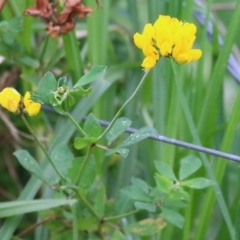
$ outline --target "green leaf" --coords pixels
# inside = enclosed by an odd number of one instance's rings
[[[96,218],[94,217],[86,217],[84,218],[80,218],[78,221],[78,230],[81,231],[87,231],[97,229],[99,223],[98,222]]]
[[[105,156],[109,156],[115,153],[118,154],[119,154],[123,157],[126,158],[128,156],[129,150],[125,148],[115,148],[113,149],[108,150],[105,152]]]
[[[112,237],[110,238],[113,240],[127,240],[126,236],[123,235],[119,230],[115,230]]]
[[[95,163],[94,156],[91,156],[85,169],[82,175],[80,183],[80,186],[84,188],[87,188],[91,186],[95,179],[96,174],[95,167]],[[77,157],[79,158],[75,158],[72,162],[72,165],[69,170],[69,176],[72,181],[75,182],[77,181],[78,174],[81,167],[84,161],[85,157]]]
[[[92,113],[90,113],[87,118],[84,125],[84,128],[83,128],[85,132],[86,132],[89,137],[96,137],[100,136],[101,132],[101,127],[96,118]]]
[[[91,144],[97,140],[97,138],[84,138],[76,137],[74,140],[74,148],[79,150],[80,149],[81,149]]]
[[[105,193],[105,189],[103,185],[101,184],[96,190],[96,196],[94,202],[94,207],[95,211],[99,214],[97,215],[104,216],[105,208],[105,202],[106,198]]]
[[[173,199],[185,201],[189,201],[190,199],[189,193],[185,191],[184,191],[181,187],[173,191],[171,191],[169,195],[168,194],[169,199]]]
[[[107,67],[105,66],[93,66],[88,73],[84,75],[84,76],[80,78],[74,86],[74,88],[79,86],[83,86],[92,82],[100,78],[104,73]]]
[[[40,64],[38,60],[32,58],[32,57],[25,55],[23,55],[23,56],[15,58],[14,60],[19,63],[23,64],[34,69],[39,68]]]
[[[181,186],[183,186],[195,189],[202,189],[210,186],[214,184],[213,183],[211,180],[204,178],[203,178],[199,177],[201,178],[196,178],[188,180],[181,182]]]
[[[41,99],[43,103],[50,105],[49,96],[52,92],[57,90],[57,82],[54,75],[50,72],[47,72],[43,77],[40,82],[38,86],[38,95],[40,99]]]
[[[131,179],[132,184],[130,187],[126,187],[121,190],[121,192],[131,199],[139,201],[147,202],[151,202],[152,199],[151,198],[148,193],[148,186],[145,185],[148,185],[141,180],[134,178]],[[141,184],[142,183],[144,184]]]
[[[162,212],[161,216],[167,221],[173,224],[179,228],[183,228],[184,220],[184,218],[177,212],[171,209],[167,208],[161,206],[160,209],[161,207]]]
[[[132,121],[124,117],[118,119],[117,120],[114,124],[110,130],[107,134],[106,137],[108,142],[108,146],[109,145],[119,136],[126,131],[127,128],[131,126]]]
[[[16,17],[12,19],[9,21],[8,22],[8,27],[7,31],[13,33],[17,33],[21,31],[22,30],[23,16],[19,16],[21,17]]]
[[[193,155],[189,155],[181,160],[181,164],[179,172],[179,179],[182,180],[186,178],[195,172],[200,168],[202,164],[201,160]]]
[[[142,210],[146,210],[150,212],[154,212],[156,211],[156,207],[155,204],[140,202],[135,202],[134,205],[136,208],[137,209]]]
[[[64,145],[60,144],[56,146],[55,146],[52,151],[50,155],[52,160],[54,163],[56,167],[64,176],[68,176],[68,169],[71,167],[72,163],[74,157],[72,153],[69,149],[67,145]],[[48,180],[49,181],[53,184],[57,183],[59,179],[59,177],[53,168],[50,166],[45,175]]]
[[[42,171],[35,159],[25,150],[18,150],[13,153],[16,156],[20,163],[23,167],[45,183],[49,185],[49,183],[47,182],[43,172]]]
[[[76,99],[82,96],[85,97],[86,97],[91,93],[92,89],[93,88],[84,89],[79,86],[77,87],[76,87],[70,90],[71,95],[75,97],[73,98],[77,98]]]
[[[0,218],[7,217],[15,215],[22,214],[39,211],[52,208],[61,206],[66,205],[70,205],[76,202],[75,198],[71,200],[63,199],[43,199],[41,200],[34,200],[18,201],[4,202],[0,203]]]
[[[164,220],[160,218],[154,219],[148,218],[136,223],[131,224],[125,228],[126,230],[141,236],[152,236],[152,235],[157,233],[163,229],[166,225],[167,224],[163,221]]]
[[[155,166],[158,172],[162,175],[174,181],[178,181],[177,180],[174,173],[173,172],[169,165],[164,162],[160,161],[155,161]]]
[[[132,184],[136,187],[138,187],[138,188],[143,190],[144,192],[148,194],[149,192],[149,185],[144,181],[138,178],[132,177],[131,180]]]
[[[68,81],[67,77],[61,77],[57,80],[58,86],[59,87],[67,87],[68,85]]]
[[[144,139],[157,134],[157,132],[154,128],[150,127],[145,127],[138,130],[138,131],[130,135],[123,143],[118,146],[120,148],[132,145],[143,140]]]
[[[154,177],[157,185],[160,190],[161,191],[165,193],[169,193],[171,189],[172,189],[174,185],[172,181],[168,178],[164,176],[157,174],[156,173]]]
[[[130,210],[133,206],[133,202],[132,199],[131,199],[127,197],[126,199],[126,195],[120,190],[120,191],[115,201],[116,201],[114,205],[114,210],[117,216],[118,215],[125,213]]]

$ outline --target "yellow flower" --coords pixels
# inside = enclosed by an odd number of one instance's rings
[[[8,87],[4,89],[3,90],[0,94],[0,103],[2,106],[3,107],[10,111],[14,113],[17,112],[21,98],[20,94],[13,88]]]
[[[199,49],[192,49],[196,36],[195,36],[197,29],[193,23],[183,22],[169,16],[160,15],[153,25],[149,23],[145,25],[144,29],[142,34],[136,33],[134,36],[134,42],[138,48],[142,49],[143,53],[145,57],[141,66],[147,69],[153,68],[161,56],[165,57],[172,58],[179,63],[186,63],[197,60],[202,56],[202,51]]]
[[[38,114],[41,108],[41,104],[35,102],[30,99],[30,95],[31,96],[29,92],[26,92],[23,100],[25,107],[26,112],[31,116]]]
[[[146,24],[145,26],[142,34],[136,33],[134,35],[134,40],[135,44],[138,48],[142,49],[147,45],[151,45],[153,44],[152,40],[153,32],[153,28],[152,24]]]
[[[151,57],[152,56],[147,56],[143,61],[141,65],[144,69],[150,69],[156,65],[156,59]]]

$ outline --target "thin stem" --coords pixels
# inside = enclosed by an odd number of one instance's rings
[[[79,172],[77,177],[76,184],[78,185],[81,179],[83,173],[85,169],[90,158],[92,146],[90,145],[88,148],[87,153],[85,157],[82,165]]]
[[[144,81],[146,78],[149,72],[149,70],[146,70],[145,73],[142,78],[140,82],[137,87],[133,93],[126,101],[121,107],[116,114],[108,126],[103,133],[99,136],[97,140],[99,140],[107,134],[107,133],[111,128],[117,119],[124,109],[133,99],[142,85],[143,85]]]
[[[87,200],[80,192],[79,190],[73,188],[73,189],[75,192],[77,196],[82,202],[92,215],[100,222],[102,220],[100,216],[99,216],[91,205]]]
[[[71,115],[67,112],[65,112],[65,116],[68,117],[68,118],[73,124],[75,126],[79,133],[85,137],[89,137],[88,136],[80,126]]]
[[[139,210],[135,210],[124,214],[118,215],[116,216],[103,218],[103,220],[104,222],[109,221],[116,220],[129,216],[139,212]]]
[[[36,136],[33,130],[29,124],[27,120],[24,115],[21,115],[21,117],[22,119],[29,131],[32,135],[34,139],[44,153],[47,158],[49,162],[52,166],[61,179],[62,179],[68,182],[69,181],[66,177],[62,175],[54,164],[50,156],[41,143]]]

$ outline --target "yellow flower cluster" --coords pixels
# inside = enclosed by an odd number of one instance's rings
[[[186,63],[197,60],[202,56],[202,51],[198,49],[192,49],[193,44],[195,40],[196,36],[195,36],[197,28],[193,23],[183,22],[169,16],[160,15],[159,17],[153,25],[149,23],[145,25],[144,29],[142,34],[138,33],[135,33],[134,38],[135,45],[142,50],[145,57],[143,61],[141,66],[146,69],[154,67],[157,61],[161,56],[166,57],[172,57],[176,62],[181,63]]]
[[[28,92],[27,91],[22,101],[21,95],[13,88],[7,87],[0,92],[0,103],[2,106],[3,107],[10,111],[14,113],[21,112],[26,112],[31,116],[38,114],[41,108],[41,104],[35,102],[30,99],[30,93]]]

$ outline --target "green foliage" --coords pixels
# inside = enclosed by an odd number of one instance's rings
[[[29,3],[9,0],[3,10],[0,25],[0,53],[4,58],[0,70],[3,81],[1,87],[14,85],[22,93],[30,91],[32,100],[43,104],[43,113],[28,120],[32,130],[25,126],[18,115],[2,112],[1,119],[4,125],[0,130],[2,158],[0,182],[0,198],[0,218],[7,218],[1,223],[0,236],[4,239],[34,239],[38,240],[83,239],[162,239],[167,240],[177,238],[185,240],[218,239],[238,240],[239,206],[239,168],[234,164],[228,164],[226,159],[214,158],[203,153],[192,154],[191,150],[172,145],[176,139],[239,155],[239,123],[240,91],[230,76],[225,74],[227,62],[239,24],[240,1],[237,1],[234,10],[226,12],[211,12],[213,1],[200,5],[195,1],[140,1],[117,1],[101,0],[102,8],[96,7],[97,1],[85,1],[95,9],[89,18],[83,19],[76,24],[76,30],[52,40],[45,32],[45,22],[38,18],[20,16]],[[143,24],[154,22],[160,14],[174,16],[183,21],[193,22],[197,26],[196,47],[202,49],[203,55],[199,62],[171,67],[170,59],[160,59],[157,66],[148,73],[143,73],[140,64],[143,59],[138,50],[133,44],[132,35],[136,32],[141,33]],[[207,38],[208,20],[203,27],[198,25],[195,17],[196,11],[202,13],[204,18],[212,21],[214,30],[211,43]],[[218,41],[221,30],[217,28],[220,19],[222,25],[228,26],[222,48]],[[160,143],[149,138],[159,134],[172,138],[169,145]],[[31,132],[39,141],[35,146],[25,133]],[[110,121],[109,126],[104,129],[98,119]],[[132,124],[137,130],[131,134],[125,133]],[[29,175],[24,169],[34,176],[26,183]],[[12,162],[11,154],[14,150],[14,158]],[[43,154],[47,157],[40,161]],[[21,183],[26,186],[21,190]],[[217,216],[219,221],[212,221]],[[20,221],[24,213],[24,221]]]
[[[91,113],[92,114],[89,114],[85,122],[83,129],[89,137],[93,137],[94,138],[95,136],[96,140],[95,140],[96,142],[97,138],[101,133],[101,127],[97,120],[95,116]]]
[[[116,121],[112,127],[106,135],[107,140],[109,145],[118,137],[125,132],[127,128],[131,126],[132,121],[128,119],[123,117],[116,120]]]
[[[160,231],[164,228],[166,224],[165,223],[161,218],[154,219],[148,218],[150,219],[145,219],[139,222],[135,223],[129,225],[126,229],[131,232],[141,236],[152,236]]]
[[[76,202],[76,200],[58,199],[43,199],[41,200],[15,201],[3,203],[1,203],[0,208],[0,218],[8,217],[10,216],[27,213],[39,211],[47,209],[49,209],[65,205],[70,205]]]
[[[45,176],[40,167],[34,158],[25,150],[18,150],[14,152],[14,154],[17,158],[20,164],[27,170],[33,174],[42,181],[47,184],[49,184],[46,180]]]

